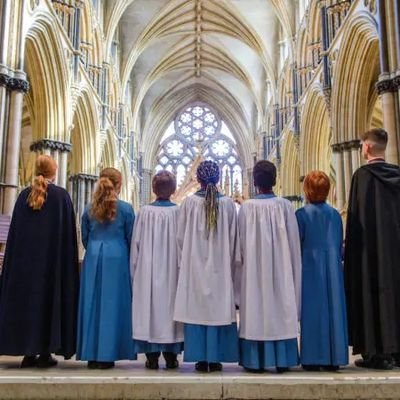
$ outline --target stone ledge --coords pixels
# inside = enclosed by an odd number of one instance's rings
[[[83,375],[59,376],[0,376],[0,399],[15,400],[35,399],[39,400],[46,399],[64,400],[68,399],[133,400],[160,400],[171,399],[175,400],[236,399],[256,400],[267,399],[383,399],[400,399],[400,375],[383,377],[379,376],[372,377],[356,376],[321,377],[317,375],[309,376],[292,376],[299,374],[294,373],[286,376],[256,376],[248,375],[240,376],[208,375],[179,377],[175,375],[171,376],[90,376]]]

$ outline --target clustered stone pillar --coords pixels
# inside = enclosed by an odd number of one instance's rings
[[[248,190],[248,194],[249,198],[253,198],[255,195],[255,189],[253,175],[253,168],[251,167],[252,168],[247,168],[247,178]]]
[[[339,143],[332,145],[332,149],[334,156],[336,175],[336,205],[339,210],[341,210],[346,207],[351,185],[352,174],[361,166],[360,147],[360,141],[358,140],[351,141]]]
[[[58,170],[55,182],[58,185],[66,189],[67,183],[67,169],[68,153],[71,153],[72,145],[69,143],[63,142],[50,139],[42,139],[31,144],[30,150],[39,154],[45,154],[53,157],[56,162],[58,166]]]
[[[151,186],[152,170],[147,169],[143,169],[142,172],[142,177],[140,191],[140,201],[141,205],[148,204],[151,198]]]
[[[377,0],[379,38],[380,60],[380,67],[381,73],[376,87],[379,95],[381,96],[383,113],[384,127],[388,134],[388,144],[386,152],[386,158],[388,162],[398,164],[400,152],[399,148],[400,142],[400,130],[399,81],[400,65],[396,62],[400,57],[397,53],[397,58],[390,56],[395,54],[400,46],[399,27],[399,1],[387,2],[384,0]],[[392,29],[393,21],[396,26]]]
[[[77,218],[79,222],[82,215],[84,211],[86,205],[91,202],[96,182],[99,176],[82,173],[78,173],[69,177],[69,186],[68,190],[71,196],[74,206]]]
[[[22,114],[23,102],[23,97],[29,88],[29,84],[23,71],[13,71],[0,64],[0,206],[2,214],[11,215],[16,199],[18,188],[18,177]]]

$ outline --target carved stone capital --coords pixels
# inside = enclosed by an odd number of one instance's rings
[[[354,149],[355,149],[359,150],[360,146],[360,140],[356,139],[353,140],[339,143],[338,143],[331,145],[332,151],[335,153],[340,153],[346,151],[350,151]]]
[[[387,79],[379,81],[376,84],[376,88],[378,92],[379,95],[390,92],[393,92],[397,91],[397,86],[396,88],[395,80],[396,78],[392,79]]]
[[[8,90],[15,91],[19,91],[25,93],[29,90],[29,83],[26,79],[18,78],[13,77],[4,73],[0,73],[0,86],[6,87]]]
[[[80,173],[73,175],[69,176],[69,180],[72,181],[91,181],[95,182],[98,180],[98,176],[84,173]]]
[[[393,79],[393,83],[396,88],[396,90],[400,90],[400,75],[398,76],[397,76]]]
[[[43,151],[41,150],[49,149],[54,151],[55,150],[62,152],[70,152],[72,149],[72,145],[69,143],[58,141],[57,141],[50,139],[44,139],[34,142],[30,145],[30,150],[34,152]]]

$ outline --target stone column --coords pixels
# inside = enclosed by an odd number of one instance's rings
[[[78,173],[69,177],[69,181],[70,193],[74,206],[78,222],[80,224],[80,219],[82,215],[86,205],[91,202],[93,193],[94,186],[99,176],[82,173]]]
[[[340,210],[342,210],[345,204],[344,178],[344,162],[343,157],[342,148],[340,144],[332,145],[336,175],[336,207]]]
[[[398,108],[398,102],[396,97],[398,89],[397,88],[395,79],[381,79],[377,84],[378,93],[381,97],[383,113],[384,127],[388,134],[388,145],[386,151],[386,160],[391,163],[395,164],[399,164],[399,150],[400,124],[397,120]]]
[[[344,144],[343,158],[344,164],[344,201],[346,205],[348,200],[350,190],[352,174],[352,170],[351,149],[346,145],[348,144]]]
[[[29,87],[25,73],[21,71],[14,71],[13,76],[0,74],[0,86],[3,86],[3,96],[5,93],[4,119],[2,142],[2,148],[0,149],[2,153],[1,160],[1,178],[2,182],[0,187],[1,213],[11,215],[17,195],[18,183],[19,161],[23,100],[24,93],[28,91]],[[7,91],[4,93],[4,86]]]
[[[58,169],[56,178],[55,183],[61,187],[66,188],[67,184],[67,175],[68,153],[72,150],[72,145],[69,143],[54,140],[50,139],[43,139],[32,143],[30,147],[31,151],[35,152],[39,154],[44,154],[53,157],[56,162],[58,166]]]
[[[256,192],[255,186],[254,185],[253,172],[253,168],[251,167],[252,168],[247,168],[246,171],[248,186],[248,194],[249,198],[253,198],[255,196]]]
[[[151,184],[152,170],[147,169],[143,169],[142,172],[142,176],[140,192],[140,201],[141,205],[146,205],[144,204],[150,203],[149,202],[151,198]]]
[[[361,166],[360,147],[360,142],[359,140],[355,140],[350,142],[351,153],[352,173],[352,174]]]

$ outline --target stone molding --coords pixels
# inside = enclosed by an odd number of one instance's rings
[[[99,177],[96,175],[87,174],[83,173],[79,173],[74,175],[69,176],[69,181],[80,181],[84,180],[89,181],[97,181]]]
[[[336,153],[340,153],[346,151],[352,151],[350,150],[355,149],[359,150],[360,146],[360,140],[355,139],[355,140],[348,141],[340,143],[333,144],[331,147],[333,152]]]
[[[385,79],[377,82],[376,84],[376,88],[378,92],[379,95],[390,92],[396,92],[399,88],[398,83],[399,85],[399,77],[395,77],[397,78],[389,79]]]
[[[30,150],[34,152],[36,152],[47,149],[59,151],[64,152],[71,152],[73,146],[69,143],[54,140],[50,139],[43,139],[38,141],[34,142],[30,145]]]
[[[0,86],[6,87],[8,89],[12,91],[17,91],[25,93],[28,91],[30,86],[28,81],[25,79],[13,77],[9,75],[4,73],[0,73]]]

